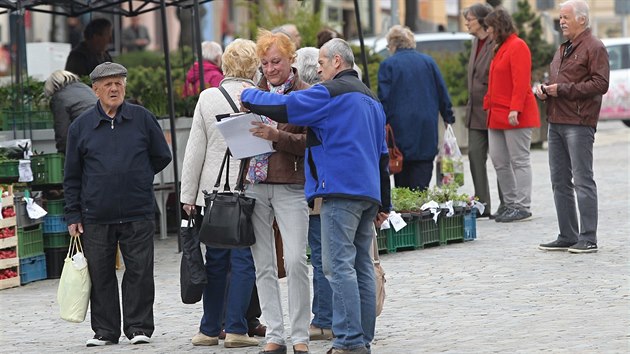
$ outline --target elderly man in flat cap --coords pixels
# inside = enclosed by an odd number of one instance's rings
[[[168,145],[154,115],[144,108],[124,101],[127,71],[122,65],[106,62],[97,66],[90,74],[93,89],[98,98],[96,105],[83,113],[71,123],[68,133],[64,175],[65,217],[70,235],[81,238],[92,283],[91,294],[91,325],[95,335],[85,343],[88,347],[117,344],[121,336],[121,321],[118,286],[115,267],[115,257],[118,244],[124,260],[125,270],[122,282],[122,311],[124,335],[134,344],[148,343],[154,330],[153,308],[154,292],[153,268],[154,264],[155,205],[152,185],[154,176],[168,165],[172,158]]]

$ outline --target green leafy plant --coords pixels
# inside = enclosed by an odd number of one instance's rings
[[[519,0],[517,3],[517,9],[512,15],[518,32],[518,36],[526,42],[531,52],[532,60],[532,81],[542,81],[544,72],[548,70],[548,67],[553,57],[554,51],[554,47],[542,39],[543,32],[540,17],[532,11],[530,3],[526,0]]]

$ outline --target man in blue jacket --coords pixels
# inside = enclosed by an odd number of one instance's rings
[[[388,163],[389,159],[385,138],[385,116],[381,104],[369,89],[359,80],[356,72],[352,70],[354,59],[350,46],[342,39],[332,39],[321,48],[319,54],[319,74],[323,82],[306,90],[292,92],[288,95],[276,95],[253,89],[245,89],[240,97],[244,108],[253,112],[277,118],[278,122],[285,122],[308,127],[305,169],[306,178],[305,193],[310,204],[317,197],[323,197],[321,212],[322,258],[324,272],[333,290],[333,331],[335,338],[330,353],[367,353],[374,335],[376,312],[375,279],[370,248],[372,241],[374,220],[379,225],[387,216],[391,208]]]
[[[155,289],[153,280],[155,219],[153,184],[154,175],[166,167],[171,160],[171,152],[155,117],[142,107],[124,102],[127,71],[122,65],[107,62],[97,66],[90,74],[93,90],[98,98],[97,105],[83,113],[71,124],[68,134],[64,177],[65,217],[70,235],[81,238],[92,284],[91,291],[91,323],[95,336],[87,341],[87,346],[98,346],[118,343],[121,334],[118,286],[115,267],[115,256],[119,245],[126,266],[122,284],[123,322],[124,335],[134,344],[148,343],[154,330],[153,307]]]
[[[446,86],[436,63],[430,56],[417,52],[413,34],[407,27],[396,25],[391,28],[387,35],[388,49],[394,54],[380,64],[378,75],[378,94],[387,116],[387,121],[393,129],[397,146],[402,152],[404,159],[402,171],[394,176],[396,186],[422,190],[428,188],[432,175],[433,163],[438,151],[438,114],[441,114],[445,123],[453,124],[455,120],[449,95]]]

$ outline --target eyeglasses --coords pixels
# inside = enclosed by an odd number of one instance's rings
[[[477,20],[477,18],[469,18],[465,17],[465,21],[468,22],[472,22]]]

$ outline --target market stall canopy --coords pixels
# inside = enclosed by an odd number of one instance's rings
[[[22,9],[46,13],[64,15],[73,17],[92,12],[96,12],[116,14],[130,17],[149,12],[159,10],[162,2],[161,0],[0,0],[0,8],[8,9],[4,12]],[[189,0],[164,0],[165,6],[176,6],[182,8],[192,7],[195,1]],[[202,4],[213,0],[199,0],[197,4]]]

